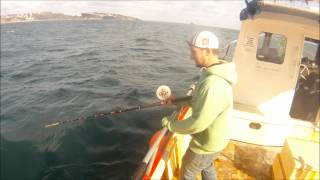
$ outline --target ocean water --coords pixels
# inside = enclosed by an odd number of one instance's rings
[[[121,21],[54,21],[50,22],[33,22],[1,25],[1,175],[1,179],[6,180],[16,179],[20,180],[37,179],[47,180],[60,179],[89,180],[100,179],[128,179],[144,156],[148,149],[148,142],[153,134],[161,127],[161,118],[175,110],[171,106],[153,108],[119,114],[111,117],[97,118],[92,118],[82,122],[78,121],[53,128],[44,128],[45,125],[59,120],[66,120],[91,115],[98,111],[107,111],[119,107],[126,108],[157,101],[155,93],[157,87],[164,84],[170,86],[175,96],[183,96],[191,83],[197,79],[199,72],[190,58],[190,53],[186,41],[190,39],[195,32],[202,30],[208,30],[214,32],[220,39],[220,48],[238,37],[238,31],[211,27],[200,26],[193,24],[182,24],[142,21],[129,22]]]

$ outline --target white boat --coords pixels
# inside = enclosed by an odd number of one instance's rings
[[[295,7],[287,3],[275,2],[251,1],[244,10],[240,13],[241,27],[237,42],[229,45],[225,58],[233,58],[238,76],[238,82],[234,89],[234,106],[232,123],[230,127],[232,133],[230,142],[215,162],[218,179],[319,179],[319,127],[320,123],[319,94],[320,81],[319,76],[319,55],[320,51],[319,22],[319,9],[310,9]],[[145,169],[140,169],[140,177],[134,176],[139,179],[178,179],[181,165],[181,160],[188,146],[191,137],[168,132],[164,137],[158,135],[158,141],[155,141],[153,148],[149,151]],[[191,107],[185,107],[179,112],[180,120],[192,114]],[[167,133],[163,129],[162,134]],[[235,49],[234,53],[229,50]]]

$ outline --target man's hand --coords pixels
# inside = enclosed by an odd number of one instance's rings
[[[162,118],[162,122],[160,123],[162,123],[162,127],[167,127],[170,131],[169,125],[170,121],[172,121],[176,118],[177,114],[177,111],[174,111],[171,115],[170,117],[165,116],[165,117]]]
[[[170,97],[160,102],[163,104],[169,105],[173,105],[174,103],[173,104],[174,98],[174,97],[172,94]]]
[[[169,122],[169,121],[168,117],[163,117],[162,120],[162,127],[167,127],[167,126]]]

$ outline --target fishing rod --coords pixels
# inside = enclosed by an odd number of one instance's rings
[[[191,99],[191,96],[180,97],[178,98],[170,99],[171,94],[171,90],[168,86],[162,85],[157,89],[156,94],[160,101],[154,103],[148,104],[139,105],[134,107],[128,108],[119,108],[115,110],[107,112],[98,112],[93,115],[85,117],[80,117],[75,119],[67,120],[57,121],[53,123],[45,125],[45,128],[49,128],[61,125],[62,124],[78,121],[84,121],[91,118],[96,118],[108,116],[112,116],[120,113],[138,110],[155,107],[159,106],[166,105],[168,104],[169,100],[173,103],[175,103]]]

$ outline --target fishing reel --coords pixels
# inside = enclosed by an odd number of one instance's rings
[[[160,85],[162,86],[159,86],[156,92],[156,94],[159,100],[164,101],[170,98],[171,96],[171,91],[170,87],[169,87],[165,85]],[[196,84],[199,82],[194,82],[196,83],[191,84],[189,90],[188,88],[187,96],[192,96],[194,89],[195,91]]]
[[[168,86],[164,85],[160,85],[162,86],[159,86],[156,92],[156,94],[159,100],[164,101],[170,98],[171,94],[171,90]]]

